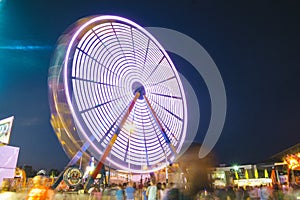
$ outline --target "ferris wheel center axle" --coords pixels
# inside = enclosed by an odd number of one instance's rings
[[[139,82],[134,82],[132,85],[132,90],[134,95],[136,95],[137,92],[141,93],[139,94],[141,95],[137,98],[142,99],[143,99],[145,94],[146,94],[144,86]]]

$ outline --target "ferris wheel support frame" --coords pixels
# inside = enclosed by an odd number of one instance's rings
[[[151,113],[155,120],[157,124],[160,129],[163,136],[166,142],[169,146],[170,148],[173,152],[176,157],[177,153],[175,148],[174,145],[173,146],[169,138],[166,133],[166,132],[157,116],[154,110],[151,105],[149,99],[145,96],[147,95],[143,95],[144,98],[151,112]]]
[[[140,96],[140,92],[138,90],[135,94],[134,98],[131,103],[121,122],[117,129],[111,138],[109,143],[102,155],[96,167],[93,171],[93,172],[89,177],[84,186],[84,190],[86,191],[96,178],[100,170],[103,166],[103,164],[105,160],[109,154],[111,150],[113,145],[117,139],[117,138],[119,134],[134,106],[137,100]]]
[[[84,152],[86,152],[86,151],[89,147],[90,146],[90,142],[88,141],[86,141],[78,151],[68,163],[64,169],[59,175],[55,182],[52,184],[51,189],[56,189],[56,188],[60,183],[63,179],[63,176],[66,170],[71,166],[75,165],[80,158],[82,157]],[[89,141],[94,141],[95,137],[93,135],[89,138],[91,140]]]

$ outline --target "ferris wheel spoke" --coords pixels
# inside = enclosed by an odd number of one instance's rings
[[[174,117],[180,121],[183,121],[183,119],[179,116],[175,114],[175,113],[170,110],[169,110],[158,103],[154,101],[153,102],[159,107],[160,107],[168,113],[172,115]]]
[[[129,135],[127,141],[126,149],[125,151],[124,162],[127,158],[128,152],[130,144],[131,136],[132,133],[130,129],[129,131]],[[132,123],[133,123],[135,114],[135,109],[134,111],[133,118],[131,122]]]
[[[131,138],[130,134],[127,140],[127,145],[126,146],[124,159],[125,161],[127,158],[128,153],[130,144],[130,136]]]
[[[156,83],[153,83],[146,85],[150,87],[157,86],[158,85],[166,82],[173,79],[176,79],[176,76],[171,76],[173,77],[168,78]]]
[[[172,133],[170,128],[169,128],[167,124],[166,124],[162,121],[158,119],[162,124],[164,126],[161,126],[166,128],[168,132],[172,137],[173,138],[177,141],[178,141],[177,137]],[[165,132],[166,132],[166,131],[165,130]],[[171,140],[170,139],[170,141],[171,141]]]
[[[147,145],[147,141],[145,137],[144,136],[145,149],[145,153],[147,166],[150,166],[149,161],[149,157]]]
[[[121,50],[123,55],[123,59],[124,57],[128,65],[130,62],[128,62],[128,60],[127,56],[124,52],[123,47],[118,36],[113,24],[111,22],[111,26],[115,35]]]
[[[145,95],[143,96],[147,104],[149,109],[150,109],[152,115],[157,124],[160,129],[163,136],[166,142],[175,155],[177,155],[177,154],[176,150],[174,146],[171,142],[169,138],[166,133],[166,132],[157,116],[150,103],[147,97]]]
[[[168,161],[169,163],[170,161],[167,157],[167,153],[163,146],[163,145],[160,140],[159,137],[158,133],[156,132],[155,132],[159,142],[161,148],[165,157]],[[155,129],[155,127],[153,126],[155,126],[152,122],[153,129]]]
[[[134,56],[134,61],[136,64],[136,58],[135,45],[133,37],[133,27],[130,27],[130,32],[132,44],[132,49]]]
[[[130,151],[129,148],[131,144],[130,144],[132,133],[133,135],[132,130],[129,130],[129,132],[127,142],[125,153],[124,160],[125,162],[129,153],[130,155]],[[133,117],[130,123],[133,124],[135,119],[136,112],[136,108],[135,106],[133,113],[132,117],[133,115]],[[130,164],[130,161],[128,161],[128,164]]]
[[[100,37],[92,28],[92,31],[97,38],[105,48],[108,53],[109,51],[109,54],[112,54],[110,50]]]
[[[130,110],[128,109],[133,109],[129,107],[131,106],[127,107],[124,109],[123,110],[116,119],[110,127],[106,132],[104,135],[105,136],[105,137],[103,137],[99,142],[100,144],[103,143],[106,136],[107,138],[108,137],[110,132],[111,132],[113,128],[119,120],[124,113],[125,112],[127,112]],[[131,105],[133,104],[134,106],[134,103],[129,104]],[[124,117],[126,114],[127,113],[125,113]],[[134,102],[136,101],[135,99]]]
[[[166,130],[167,129],[169,133],[172,137],[173,138],[177,141],[178,141],[177,137],[173,134],[171,130],[168,126],[168,125],[163,122],[163,121],[161,122],[164,126],[165,128],[166,126]]]
[[[158,68],[160,64],[161,64],[165,57],[166,56],[162,56],[162,57],[155,67],[154,68],[146,79],[147,82],[150,78]]]
[[[113,74],[116,78],[117,77],[119,76],[113,71],[106,67],[106,65],[105,65],[97,60],[97,59],[93,57],[87,53],[82,49],[78,47],[76,47],[76,49],[84,54],[89,58],[94,61],[109,72]]]
[[[100,107],[103,106],[108,105],[106,104],[114,103],[114,102],[122,99],[123,98],[125,97],[123,96],[116,98],[112,100],[110,100],[106,102],[99,104],[98,104],[94,106],[80,111],[81,115],[82,114],[84,113]]]
[[[105,133],[104,136],[106,136],[101,138],[101,140],[97,143],[102,144],[106,138],[105,137],[107,137],[108,137],[110,132],[112,131],[113,127],[115,127],[116,123],[118,122],[122,115],[122,112],[112,124],[109,128]]]
[[[84,78],[74,77],[73,75],[72,79],[75,80],[82,81],[86,82],[93,83],[106,86],[115,87],[122,88],[124,88],[116,85],[105,83],[100,82]]]
[[[143,68],[144,68],[144,66],[145,66],[148,54],[150,42],[150,40],[148,37],[147,47],[146,48],[146,52],[144,58],[144,62]],[[144,69],[143,69],[143,70],[144,70]]]
[[[151,94],[159,96],[164,97],[175,99],[182,99],[182,97],[171,95],[164,94],[158,93],[151,93]]]
[[[147,162],[147,167],[150,166],[149,161],[149,157],[147,145],[147,141],[146,137],[145,128],[143,125],[142,128],[144,130],[142,130],[144,138],[144,142],[145,154],[146,157],[145,158],[146,164]],[[143,123],[144,119],[142,117],[142,124],[145,124]]]
[[[156,105],[160,107],[167,112],[173,116],[180,121],[183,121],[183,119],[175,114],[175,113],[172,112],[159,104],[157,102],[153,101]],[[166,128],[175,140],[178,141],[177,137],[171,132],[169,127],[164,123],[162,122],[164,126],[165,128],[166,126]]]

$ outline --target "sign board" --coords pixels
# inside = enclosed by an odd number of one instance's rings
[[[249,186],[253,186],[268,185],[272,183],[272,179],[270,178],[260,178],[256,179],[244,179],[234,180],[234,184],[239,186],[240,187]]]
[[[5,144],[9,144],[10,135],[13,121],[14,117],[13,116],[2,120],[0,120],[0,143]]]
[[[15,172],[16,167],[19,153],[19,147],[15,147],[6,145],[7,146],[0,146],[0,185],[1,187],[2,180],[5,178],[14,178]]]
[[[66,183],[68,186],[72,186],[74,187],[81,183],[82,181],[83,173],[79,168],[75,167],[69,167],[64,173],[64,174],[63,178]]]

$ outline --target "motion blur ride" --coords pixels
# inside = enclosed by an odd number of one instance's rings
[[[141,26],[127,19],[121,17],[104,15],[85,18],[80,20],[70,27],[59,39],[51,64],[48,81],[49,89],[49,98],[51,110],[51,123],[62,146],[67,154],[71,159],[67,167],[74,166],[80,159],[84,165],[93,157],[99,162],[92,175],[91,183],[104,164],[114,169],[122,170],[132,173],[150,173],[161,169],[174,162],[180,153],[186,136],[187,122],[187,108],[185,95],[181,81],[174,65],[167,53],[155,38]]]

